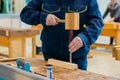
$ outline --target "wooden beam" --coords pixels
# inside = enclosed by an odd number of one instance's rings
[[[26,29],[21,29],[13,28],[15,29],[11,28],[12,29],[8,28],[0,28],[0,35],[3,36],[15,37],[16,35],[16,37],[23,36],[30,36],[35,35],[40,33],[41,32],[37,29],[30,29],[32,28]]]
[[[49,59],[47,64],[50,65],[58,66],[64,68],[72,70],[78,70],[78,65],[73,63],[66,62],[58,60],[53,59]]]

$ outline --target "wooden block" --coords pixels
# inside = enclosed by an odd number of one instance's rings
[[[47,64],[49,65],[53,65],[57,66],[68,69],[73,70],[78,70],[78,65],[73,63],[66,62],[58,60],[53,59],[49,59]]]

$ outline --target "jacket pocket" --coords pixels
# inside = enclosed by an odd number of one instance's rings
[[[53,13],[60,12],[60,7],[57,5],[44,4],[42,4],[42,10],[49,13]]]
[[[68,7],[68,12],[75,12],[82,13],[87,11],[87,6],[81,5],[75,5]]]

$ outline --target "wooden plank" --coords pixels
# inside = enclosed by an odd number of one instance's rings
[[[0,62],[7,62],[14,61],[18,59],[25,59],[21,57],[17,57],[19,58],[8,58],[0,59]]]
[[[78,65],[73,63],[66,62],[58,60],[53,59],[49,59],[47,64],[58,66],[64,68],[72,70],[77,70],[78,69]]]
[[[17,36],[33,36],[39,34],[39,30],[35,29],[31,30],[33,29],[29,30],[23,30],[11,31],[9,32],[9,36],[15,37],[15,36],[19,37]]]
[[[0,28],[0,35],[3,36],[15,37],[24,36],[31,36],[39,34],[41,32],[37,29],[30,29],[32,28],[28,29],[20,29],[6,28]]]

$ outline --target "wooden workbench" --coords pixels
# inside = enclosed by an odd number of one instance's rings
[[[35,37],[38,33],[39,35],[39,30],[35,29],[20,29],[8,28],[0,27],[0,46],[8,47],[8,53],[9,51],[8,55],[3,54],[1,53],[0,55],[6,56],[11,58],[16,57],[25,57],[26,49],[25,50],[26,44],[26,40],[25,42],[26,38],[32,38],[32,56],[35,57],[36,55],[36,41]]]
[[[108,76],[105,76],[100,74],[94,73],[87,71],[79,70],[75,70],[75,71],[59,67],[55,66],[53,66],[53,77],[54,79],[52,80],[120,80],[120,79],[113,78]],[[43,75],[41,76],[46,76],[46,68],[48,68],[44,65],[46,65],[46,62],[42,60],[33,58],[29,59],[25,59],[25,61],[30,62],[31,66],[31,71],[35,73],[36,74]],[[5,64],[14,64],[14,62],[8,62]]]
[[[115,44],[113,45],[106,44],[102,44],[96,43],[91,46],[91,48],[100,47],[110,49],[114,50],[113,51],[113,58],[114,56],[116,60],[120,60],[120,48],[119,50],[120,46],[120,23],[116,23],[113,22],[109,23],[104,23],[103,29],[101,33],[101,36],[106,36],[113,37],[115,40]]]

